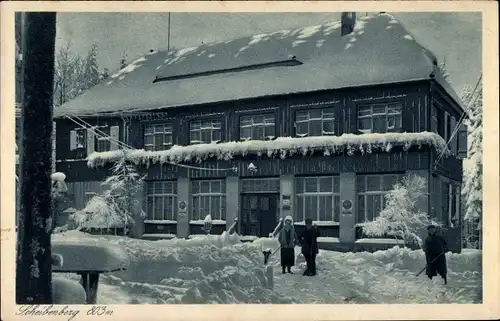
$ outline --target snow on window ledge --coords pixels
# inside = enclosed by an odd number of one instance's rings
[[[388,152],[395,146],[402,146],[406,150],[412,147],[432,146],[439,152],[444,150],[446,155],[450,155],[445,140],[436,133],[428,132],[420,133],[375,133],[358,135],[354,134],[345,134],[341,136],[295,137],[280,137],[272,141],[259,141],[255,140],[240,142],[228,142],[217,144],[200,144],[185,146],[174,145],[170,150],[157,151],[133,150],[128,152],[126,157],[135,164],[164,163],[177,163],[193,161],[200,162],[209,158],[214,158],[220,160],[230,160],[236,155],[245,156],[249,154],[267,155],[269,157],[279,157],[283,159],[295,155],[301,155],[305,156],[321,149],[326,156],[346,152],[349,156],[357,152],[364,153],[370,153],[374,150],[380,150]],[[94,152],[88,158],[87,166],[92,167],[98,167],[117,160],[122,156],[122,152],[118,151]]]
[[[191,220],[190,219],[189,224],[194,225],[203,225],[205,224],[205,220]],[[226,221],[224,220],[211,220],[211,224],[214,225],[226,225]]]
[[[315,224],[318,226],[339,226],[339,222],[329,221],[313,221],[313,225]],[[305,226],[305,221],[300,221],[302,222],[294,222],[294,225],[301,226]]]
[[[318,243],[339,243],[339,238],[331,237],[318,237],[317,240]]]
[[[144,220],[144,223],[157,224],[177,224],[177,221],[173,220]]]

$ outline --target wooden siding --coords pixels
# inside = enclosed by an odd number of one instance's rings
[[[430,162],[431,173],[439,175],[446,177],[450,179],[458,182],[462,182],[463,172],[463,167],[462,160],[453,155],[448,157],[444,156],[437,162],[435,161],[439,158],[439,154],[433,149],[430,154],[430,158],[431,164]]]

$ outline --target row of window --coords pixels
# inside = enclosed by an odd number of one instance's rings
[[[375,132],[380,133],[401,131],[402,125],[402,104],[398,103],[363,106],[358,107],[358,131],[365,133]],[[299,111],[295,112],[295,135],[299,137],[336,135],[336,128],[335,113],[333,107],[327,108]],[[276,136],[276,118],[274,114],[261,114],[240,116],[239,121],[239,139],[243,141],[248,140],[273,140]],[[190,144],[215,143],[222,141],[222,122],[218,120],[190,121],[189,128]],[[146,150],[164,150],[173,145],[173,134],[172,123],[146,125],[144,132],[144,146]]]
[[[395,132],[400,131],[402,127],[402,103],[392,103],[388,104],[377,104],[358,107],[358,130],[363,133],[369,133],[374,132],[378,133]],[[295,137],[335,135],[337,130],[336,125],[335,112],[333,107],[327,108],[295,111]],[[239,117],[239,137],[240,141],[253,140],[271,140],[277,137],[276,117],[273,113],[265,114],[243,115]],[[223,121],[213,119],[211,120],[194,120],[189,123],[189,144],[216,143],[222,141]],[[172,122],[163,122],[165,123],[149,124],[144,126],[144,149],[152,151],[165,150],[170,148],[174,143]],[[88,136],[85,129],[78,129],[71,132],[71,150],[87,148]],[[95,151],[100,152],[112,150],[114,146],[107,137],[92,136]],[[116,126],[98,128],[105,135],[114,136]]]
[[[304,221],[308,216],[314,220],[338,223],[341,209],[340,198],[340,180],[338,176],[323,176],[319,177],[296,177],[296,190],[295,221]],[[358,175],[356,184],[357,202],[357,222],[360,223],[373,220],[385,207],[385,196],[397,182],[403,178],[403,174],[386,174],[382,175]],[[192,210],[191,220],[203,220],[206,215],[210,214],[213,219],[226,220],[226,191],[225,180],[193,180],[191,184]],[[165,181],[161,182],[148,182],[147,201],[147,219],[152,221],[177,220],[177,193],[175,181]],[[267,178],[263,179],[242,179],[241,193],[279,193],[279,178]],[[458,206],[459,197],[457,193],[458,189],[451,184],[445,184],[443,188],[443,195],[446,199],[443,203],[443,221],[448,223],[452,221]]]

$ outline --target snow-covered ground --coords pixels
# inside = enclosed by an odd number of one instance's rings
[[[93,236],[73,231],[53,236],[58,239],[65,238],[69,240],[84,237],[101,238],[105,243],[116,244],[126,250],[130,258],[129,270],[102,275],[99,287],[98,303],[111,304],[151,303],[155,304],[176,303],[328,303],[332,304],[349,303],[480,303],[482,290],[481,269],[481,251],[467,250],[460,254],[448,254],[449,284],[444,288],[441,279],[428,280],[423,273],[419,277],[415,276],[424,265],[423,252],[398,248],[372,253],[343,253],[321,250],[317,259],[318,275],[314,277],[301,276],[305,263],[297,247],[297,261],[292,274],[282,275],[279,265],[279,252],[272,257],[269,264],[273,269],[273,277],[270,278],[263,263],[262,249],[277,249],[277,241],[269,239],[259,239],[253,242],[241,243],[236,235],[200,236],[189,240],[179,239],[153,241],[139,240],[113,236]],[[65,274],[68,278],[77,279],[76,275]]]

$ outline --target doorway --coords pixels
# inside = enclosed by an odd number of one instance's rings
[[[278,220],[278,204],[279,194],[242,194],[241,229],[242,235],[247,235],[261,237],[266,237],[275,230]]]

